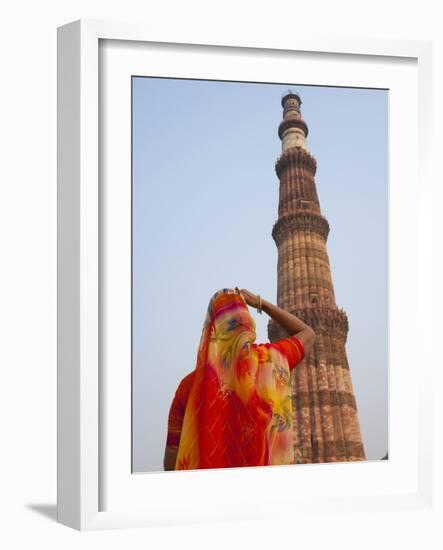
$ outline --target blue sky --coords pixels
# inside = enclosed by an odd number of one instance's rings
[[[282,148],[276,131],[282,116],[281,95],[290,88],[298,91],[302,99],[302,114],[309,127],[308,145],[318,164],[316,182],[321,209],[331,228],[327,243],[337,305],[348,313],[349,325],[347,351],[368,460],[381,458],[388,449],[387,385],[388,381],[388,91],[378,90],[270,84],[148,78],[137,77],[133,79],[133,393],[134,471],[161,470],[168,410],[179,380],[194,368],[198,343],[209,298],[219,288],[237,286],[246,288],[275,303],[277,279],[277,250],[270,231],[277,218],[279,181],[273,168]],[[251,312],[257,323],[257,341],[267,341],[267,317]]]

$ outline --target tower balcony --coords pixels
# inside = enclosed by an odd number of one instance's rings
[[[276,173],[279,179],[283,172],[288,166],[293,165],[307,170],[313,175],[315,175],[317,167],[316,159],[307,151],[300,147],[294,147],[284,151],[276,162],[275,167]]]
[[[325,306],[321,306],[313,307],[309,306],[302,308],[296,308],[291,312],[313,329],[316,334],[325,334],[332,336],[341,337],[345,342],[347,337],[349,326],[348,318],[346,312],[342,309]],[[276,341],[282,338],[289,336],[285,329],[272,320],[268,321],[268,334],[270,341]]]
[[[272,236],[277,246],[282,242],[286,235],[296,232],[302,231],[317,232],[326,242],[329,232],[329,223],[321,214],[317,214],[313,212],[308,212],[300,211],[280,217],[274,225],[272,231]]]
[[[304,120],[300,118],[296,118],[294,115],[283,120],[280,124],[278,130],[278,134],[280,139],[282,139],[285,132],[290,128],[297,128],[303,131],[305,137],[309,136],[308,135],[308,127]]]

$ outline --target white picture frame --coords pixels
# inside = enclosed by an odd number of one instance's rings
[[[420,350],[422,366],[413,380],[403,380],[402,392],[407,398],[390,394],[395,405],[391,418],[390,460],[382,463],[313,465],[303,469],[303,477],[291,467],[204,472],[157,473],[140,476],[127,471],[127,451],[120,455],[115,443],[125,448],[130,428],[126,416],[114,425],[116,435],[110,444],[104,421],[107,415],[106,403],[120,391],[123,415],[130,414],[128,392],[122,390],[121,379],[104,385],[100,341],[104,320],[103,301],[107,294],[101,283],[107,263],[103,261],[103,239],[112,239],[111,226],[100,223],[104,195],[100,186],[100,63],[110,63],[99,51],[105,40],[124,47],[116,49],[121,64],[113,74],[132,73],[126,57],[132,49],[155,46],[148,54],[160,73],[167,60],[161,56],[162,47],[174,45],[174,52],[193,46],[192,50],[203,54],[213,75],[220,74],[214,51],[224,51],[231,60],[256,55],[281,57],[281,71],[294,54],[322,57],[325,66],[336,58],[347,63],[364,64],[369,74],[371,64],[384,59],[392,68],[405,64],[416,67],[405,77],[419,85],[396,95],[411,98],[409,127],[414,134],[403,146],[411,153],[408,167],[418,167],[418,174],[395,172],[394,182],[401,178],[406,183],[403,203],[395,211],[394,236],[406,228],[414,204],[420,204],[406,235],[410,238],[408,250],[391,249],[391,258],[400,270],[407,260],[415,260],[409,278],[399,279],[393,312],[401,318],[401,295],[409,287],[413,313],[430,318],[431,222],[423,207],[431,188],[429,155],[430,147],[431,110],[430,111],[431,47],[427,42],[369,40],[348,37],[324,37],[297,34],[297,38],[267,39],[255,43],[246,40],[232,40],[227,33],[225,41],[208,43],[205,37],[179,35],[167,36],[142,25],[98,21],[76,21],[58,29],[58,522],[80,530],[263,518],[266,503],[285,503],[284,508],[300,513],[329,510],[333,506],[335,512],[432,508],[431,378],[432,350],[430,347]],[[412,455],[405,458],[400,419],[407,418],[413,435]],[[418,348],[404,355],[398,347],[403,372],[412,372]],[[394,366],[390,374],[390,387],[394,393],[402,371]],[[409,328],[420,339],[425,328],[412,320]],[[228,492],[242,484],[248,491],[245,498]],[[390,143],[392,160],[402,152],[397,141]],[[297,482],[298,495],[288,495],[284,490],[292,482]],[[400,137],[402,127],[398,117],[391,131]],[[206,489],[209,485],[219,487],[217,499]],[[359,485],[359,479],[378,480],[378,484],[368,480],[366,488]],[[106,462],[112,445],[116,460]],[[174,492],[182,498],[171,499],[163,497]],[[391,338],[402,339],[397,327]],[[128,388],[127,369],[122,388]],[[183,495],[193,495],[194,500],[184,500]],[[281,518],[283,512],[281,507],[274,513]],[[253,489],[260,480],[260,494]],[[141,497],[147,495],[145,504],[141,505]]]

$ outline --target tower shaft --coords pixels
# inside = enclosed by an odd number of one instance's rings
[[[279,127],[279,136],[282,141],[282,153],[276,163],[276,172],[280,182],[278,218],[271,232],[278,249],[278,268],[277,303],[282,308],[295,314],[315,330],[316,340],[312,349],[293,371],[293,415],[295,461],[299,463],[365,460],[365,454],[361,436],[357,409],[345,347],[348,330],[348,319],[345,311],[337,306],[326,243],[329,232],[329,223],[322,214],[316,188],[315,177],[317,165],[307,146],[308,127],[301,117],[300,109],[301,101],[298,95],[291,92],[282,98],[283,119]],[[268,330],[270,340],[275,341],[287,335],[280,326],[271,321]]]

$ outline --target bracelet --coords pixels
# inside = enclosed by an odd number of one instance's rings
[[[260,295],[257,295],[257,312],[260,314],[262,314],[262,300]]]

